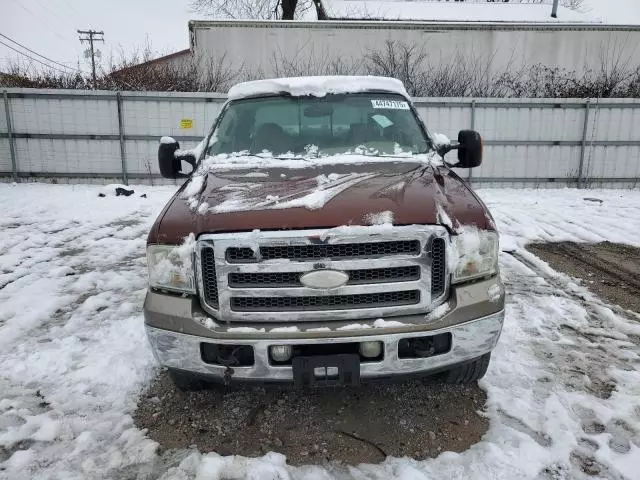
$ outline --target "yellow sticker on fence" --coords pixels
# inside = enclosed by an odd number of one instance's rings
[[[193,128],[193,121],[192,119],[188,119],[184,118],[180,120],[180,128],[183,129],[189,129]]]

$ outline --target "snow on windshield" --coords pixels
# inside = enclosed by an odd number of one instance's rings
[[[281,78],[251,81],[238,84],[232,87],[228,93],[228,99],[233,100],[261,95],[287,93],[293,96],[310,96],[322,97],[328,94],[343,93],[351,93],[369,91],[383,91],[400,94],[408,98],[408,94],[401,81],[393,78],[369,76],[316,76],[310,77]]]

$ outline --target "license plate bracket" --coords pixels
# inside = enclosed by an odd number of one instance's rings
[[[335,354],[333,355],[309,356],[301,356],[293,358],[292,365],[294,384],[299,387],[317,387],[338,386],[342,385],[347,386],[358,386],[360,383],[360,357],[356,354]]]

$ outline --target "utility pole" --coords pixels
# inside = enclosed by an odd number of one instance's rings
[[[557,18],[557,13],[559,0],[554,0],[552,8],[552,12],[551,17],[556,18]]]
[[[97,87],[96,74],[95,61],[96,51],[94,48],[94,42],[100,41],[104,42],[104,32],[100,31],[86,30],[88,31],[77,30],[77,32],[80,36],[81,43],[88,42],[90,46],[90,52],[92,68],[92,73],[93,89],[95,90]],[[83,34],[86,37],[82,37]]]

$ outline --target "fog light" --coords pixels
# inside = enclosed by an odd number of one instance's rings
[[[360,343],[359,349],[360,353],[363,357],[370,358],[375,358],[380,356],[382,352],[382,343],[377,341],[369,341]]]
[[[291,358],[292,354],[292,345],[275,345],[270,347],[270,354],[272,359],[277,362],[286,362]]]

